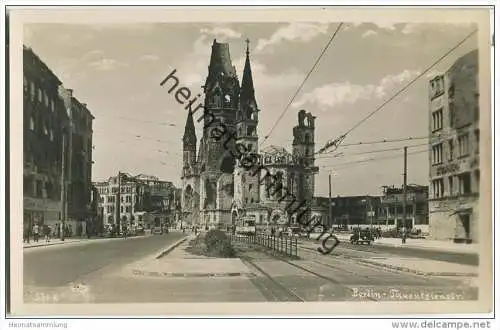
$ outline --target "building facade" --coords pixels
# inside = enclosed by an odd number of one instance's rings
[[[171,219],[175,220],[176,200],[176,189],[172,182],[159,180],[158,177],[140,174],[136,176],[127,175],[122,172],[122,179],[118,184],[118,175],[102,182],[95,182],[94,184],[99,194],[98,211],[101,215],[105,227],[119,223],[121,226],[134,227],[141,225],[145,228],[149,228],[154,225],[148,222],[152,213],[159,214],[169,223]],[[120,202],[118,204],[118,198],[120,198]],[[120,195],[118,193],[120,187]]]
[[[429,202],[430,234],[432,238],[442,240],[453,240],[457,242],[478,242],[478,231],[479,211],[478,207],[480,174],[479,161],[479,126],[478,51],[474,50],[460,58],[454,63],[446,73],[437,76],[430,81],[430,110],[429,114],[430,150],[430,198]]]
[[[321,205],[325,211],[325,220],[324,224],[330,228],[332,227],[339,228],[348,228],[373,224],[378,224],[378,220],[380,217],[380,196],[337,196],[330,199],[327,197],[315,197],[316,204]],[[331,213],[328,218],[328,203],[331,202]]]
[[[380,210],[379,208],[377,223],[388,226],[393,226],[398,228],[402,227],[419,229],[423,232],[428,232],[429,219],[428,212],[428,186],[414,185],[409,184],[406,188],[406,214],[404,214],[404,194],[403,187],[384,187],[383,196],[380,197]],[[406,223],[404,220],[406,217]]]
[[[68,135],[67,141],[68,147],[68,154],[66,166],[68,170],[66,193],[66,222],[74,227],[77,235],[86,232],[86,226],[95,215],[91,208],[92,192],[92,156],[93,146],[92,141],[94,117],[88,109],[86,104],[78,101],[73,94],[73,90],[60,86],[59,93],[64,103],[69,118]]]
[[[23,127],[23,194],[24,224],[25,228],[32,228],[34,224],[54,226],[60,221],[63,210],[64,202],[61,195],[62,189],[62,159],[68,149],[64,141],[65,130],[68,125],[68,118],[63,102],[59,97],[58,90],[62,83],[57,77],[30,48],[23,47],[23,116],[24,120]]]
[[[183,158],[181,203],[183,222],[204,227],[223,226],[230,226],[243,217],[252,216],[258,224],[274,225],[287,223],[293,216],[286,207],[290,199],[311,201],[314,194],[314,178],[319,169],[315,166],[314,149],[315,117],[303,110],[299,111],[297,124],[293,129],[293,143],[291,152],[280,146],[270,146],[259,152],[259,137],[257,133],[260,110],[256,100],[248,45],[241,86],[235,68],[232,64],[228,44],[219,43],[214,39],[207,78],[204,87],[205,98],[204,103],[205,113],[211,114],[210,119],[224,126],[226,139],[214,140],[214,125],[207,124],[207,116],[203,116],[204,122],[204,129],[198,146],[193,117],[193,113],[189,110],[183,138]],[[259,164],[268,171],[269,175],[276,177],[279,185],[287,190],[290,196],[271,194],[268,189],[271,184],[269,176],[262,182],[260,174],[255,175],[252,169],[245,168],[231,152],[237,146],[244,146],[246,153],[257,155]]]

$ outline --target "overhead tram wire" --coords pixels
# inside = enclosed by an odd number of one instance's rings
[[[353,166],[351,165],[363,163],[374,162],[383,160],[400,158],[402,156],[400,155],[393,155],[391,156],[379,157],[362,160],[357,161],[347,162],[336,164],[320,166],[321,168],[336,169],[338,169],[349,168]],[[413,155],[422,154],[428,152],[428,150],[423,150],[419,151],[411,152],[407,154],[408,156]]]
[[[398,96],[405,91],[411,86],[419,79],[431,70],[435,66],[439,63],[450,54],[462,45],[479,30],[475,29],[438,59],[403,87],[399,90],[391,97],[384,102],[378,107],[364,118],[359,121],[343,134],[332,141],[327,142],[316,154],[320,154],[332,147],[335,149],[345,140],[346,136],[374,115],[381,110]]]
[[[285,114],[286,113],[296,97],[299,93],[307,80],[315,69],[321,59],[335,38],[344,23],[343,22],[339,23],[339,24],[326,45],[323,49],[319,56],[306,76],[294,94],[287,105],[278,118],[267,135],[265,136],[263,140],[260,144],[260,148],[271,135],[278,124],[282,119]]]
[[[391,148],[381,149],[367,151],[363,152],[351,153],[344,154],[343,152],[338,152],[342,154],[342,156],[332,155],[327,155],[316,157],[316,159],[330,159],[354,155],[360,155],[378,153],[393,151],[399,151],[403,149],[400,147],[395,147]],[[421,143],[417,144],[411,145],[406,146],[409,148],[413,148],[425,146],[428,146],[428,143]]]

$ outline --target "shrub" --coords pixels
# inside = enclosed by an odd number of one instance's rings
[[[207,232],[205,236],[205,245],[207,249],[208,254],[218,257],[222,257],[227,258],[234,257],[236,254],[231,244],[229,237],[223,231],[212,229]]]

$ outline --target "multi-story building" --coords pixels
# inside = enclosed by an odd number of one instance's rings
[[[24,79],[23,86],[24,90],[23,107],[24,124],[23,129],[23,161],[24,165],[23,178],[23,192],[24,226],[30,228],[36,223],[40,225],[46,224],[53,227],[60,221],[64,202],[61,201],[62,157],[66,150],[63,150],[65,129],[68,123],[68,118],[63,102],[59,97],[58,90],[62,83],[40,58],[35,54],[31,48],[23,47],[23,71]]]
[[[69,119],[68,136],[68,161],[66,165],[68,169],[66,202],[67,200],[66,218],[66,222],[72,225],[76,234],[85,233],[87,223],[96,215],[91,211],[92,187],[92,153],[93,147],[92,142],[93,128],[93,122],[94,118],[86,104],[78,101],[73,95],[73,90],[62,87],[59,88],[59,93],[64,102]]]
[[[380,197],[380,208],[378,212],[378,216],[377,223],[386,225],[387,227],[394,226],[398,228],[402,227],[419,229],[423,232],[428,232],[428,186],[416,185],[409,184],[406,188],[406,215],[404,212],[404,192],[403,187],[384,187],[383,196]],[[406,223],[403,219],[406,218]]]
[[[379,217],[379,211],[380,197],[376,196],[337,196],[330,199],[327,197],[315,197],[315,204],[322,206],[325,211],[325,220],[323,224],[332,227],[349,228],[347,227],[376,224]],[[328,216],[329,203],[331,203],[331,213],[329,217]]]
[[[170,217],[175,218],[176,187],[169,181],[161,181],[158,177],[145,175],[132,176],[127,174],[122,173],[122,178],[118,184],[118,176],[110,177],[107,181],[94,183],[99,195],[98,211],[101,215],[104,225],[117,224],[133,227],[138,225],[142,225],[147,228],[154,224],[148,223],[148,214],[154,213],[161,214],[166,221],[170,221]],[[121,199],[118,207],[118,195]],[[120,194],[118,194],[118,188],[120,185]]]
[[[23,105],[24,111],[24,184],[24,210],[25,226],[30,227],[35,223],[49,225],[53,229],[63,218],[73,234],[83,234],[90,215],[92,151],[92,114],[72,96],[72,91],[65,89],[61,81],[34,52],[31,48],[23,47],[24,101]]]
[[[479,161],[479,128],[478,51],[474,50],[458,59],[449,69],[446,73],[437,76],[430,81],[430,110],[429,114],[430,150],[430,198],[429,202],[430,234],[433,239],[452,240],[456,242],[478,242],[478,205],[480,176]]]

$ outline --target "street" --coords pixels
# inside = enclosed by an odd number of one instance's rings
[[[477,290],[473,284],[474,276],[463,274],[436,276],[423,276],[412,273],[393,270],[362,262],[364,260],[378,260],[407,259],[410,252],[373,247],[353,247],[343,244],[331,255],[323,256],[315,251],[316,241],[301,242],[299,246],[300,260],[286,260],[274,257],[251,246],[238,246],[240,258],[229,259],[207,258],[191,255],[185,250],[190,238],[161,259],[153,261],[158,271],[168,263],[168,272],[185,273],[174,275],[164,272],[138,274],[136,270],[148,268],[138,261],[150,258],[183,237],[182,233],[172,232],[167,235],[158,235],[128,239],[119,239],[83,244],[73,244],[25,249],[24,256],[24,302],[49,303],[66,303],[70,302],[101,303],[208,302],[318,301],[441,300],[462,300],[477,299]],[[246,270],[240,274],[224,275],[224,269],[228,269],[228,262],[239,263]],[[412,250],[412,257],[430,256],[426,263],[432,264],[432,254],[447,254],[433,251],[418,252]],[[219,270],[217,276],[202,273],[209,268]],[[455,259],[456,266],[473,267],[458,263],[460,259]],[[186,268],[187,263],[192,263],[191,269]]]
[[[74,244],[32,248],[24,250],[24,286],[55,287],[62,286],[81,281],[83,277],[103,272],[107,272],[155,252],[182,237],[181,233],[173,232],[166,235],[157,235],[133,238],[108,240],[104,242],[95,242],[83,245]]]

